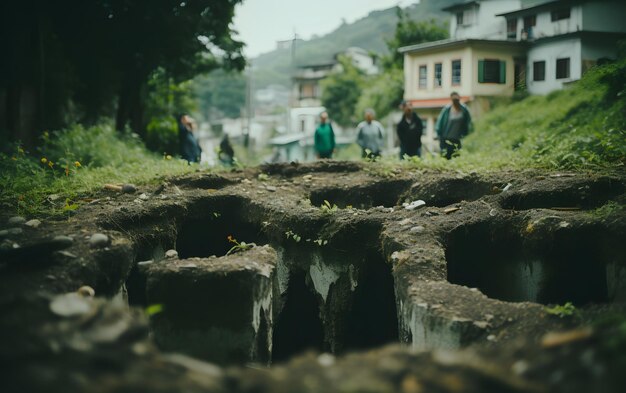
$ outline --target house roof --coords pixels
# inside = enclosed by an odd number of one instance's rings
[[[474,5],[478,5],[480,1],[464,1],[457,3],[447,7],[441,9],[444,11],[452,12],[457,10],[464,9],[470,6]]]
[[[496,16],[512,17],[513,16],[521,16],[538,12],[543,10],[550,9],[563,6],[570,6],[579,3],[587,1],[588,0],[554,0],[552,1],[548,1],[537,5],[508,12],[497,14]]]
[[[412,45],[399,48],[397,52],[403,53],[424,51],[434,49],[440,49],[458,47],[473,45],[478,44],[497,46],[505,46],[513,48],[516,47],[523,47],[527,45],[525,42],[510,40],[497,40],[475,39],[469,38],[467,39],[447,39],[436,41]]]
[[[618,32],[610,32],[588,31],[580,30],[582,31],[577,31],[558,35],[548,36],[538,38],[530,41],[531,43],[535,44],[539,44],[547,42],[555,41],[575,37],[579,37],[583,39],[588,38],[602,38],[610,40],[617,40],[626,37],[626,33]]]

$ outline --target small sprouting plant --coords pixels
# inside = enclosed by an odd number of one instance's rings
[[[66,198],[64,208],[63,206],[63,211],[67,213],[69,219],[70,216],[72,211],[74,211],[79,208],[79,205],[75,203],[71,203],[71,200],[68,198]]]
[[[337,205],[335,204],[331,204],[328,200],[324,200],[322,205],[320,207],[321,211],[325,214],[330,215],[334,214],[338,209]]]
[[[218,218],[221,217],[221,213],[217,212],[212,212],[212,214],[214,218]]]
[[[285,232],[286,238],[289,239],[291,238],[297,243],[301,241],[301,236],[297,234],[290,230]]]
[[[263,182],[269,180],[269,176],[267,174],[261,173],[258,176],[258,180]]]
[[[561,318],[573,316],[578,316],[578,309],[570,302],[568,302],[563,305],[556,305],[552,307],[544,307],[544,311],[549,314],[557,316]]]
[[[231,248],[226,254],[227,255],[251,249],[254,245],[242,241],[240,242],[235,239],[232,235],[228,235],[227,239],[230,243],[234,244]]]
[[[320,238],[319,239],[313,240],[313,244],[314,243],[318,244],[319,247],[324,246],[328,244],[328,240]]]
[[[145,308],[145,312],[148,316],[152,316],[160,313],[163,312],[164,308],[162,304],[154,304],[150,305]]]

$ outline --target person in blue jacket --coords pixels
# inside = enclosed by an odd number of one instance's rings
[[[436,132],[440,142],[441,154],[449,160],[456,154],[461,147],[461,139],[471,132],[472,124],[470,112],[466,106],[460,102],[460,97],[457,92],[453,92],[450,97],[452,102],[443,108],[436,122]]]
[[[196,138],[194,135],[191,120],[188,115],[184,114],[177,115],[179,141],[181,154],[182,158],[186,160],[190,163],[194,162],[195,163],[200,162],[201,154],[202,151]]]

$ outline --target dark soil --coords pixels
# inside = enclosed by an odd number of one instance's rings
[[[428,171],[381,171],[369,164],[328,161],[305,165],[275,165],[221,173],[201,173],[169,180],[158,187],[141,189],[133,195],[102,192],[67,219],[43,219],[43,224],[0,235],[0,358],[4,391],[94,392],[367,392],[614,392],[623,387],[626,307],[626,215],[624,207],[626,178],[623,174],[527,172],[459,173]],[[575,304],[574,312],[552,315],[544,305]],[[140,309],[126,306],[167,305],[148,319]],[[96,298],[67,295],[86,285],[95,289]],[[66,300],[80,311],[66,316],[55,307]],[[94,246],[88,241],[95,232],[107,235],[108,243]],[[425,206],[407,210],[402,204],[421,199]],[[242,252],[226,256],[237,240]],[[194,346],[194,333],[206,338]]]

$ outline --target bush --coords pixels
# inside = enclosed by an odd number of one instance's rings
[[[173,155],[178,154],[179,150],[178,131],[176,120],[170,116],[153,118],[147,126],[146,141],[146,146],[152,151]]]

